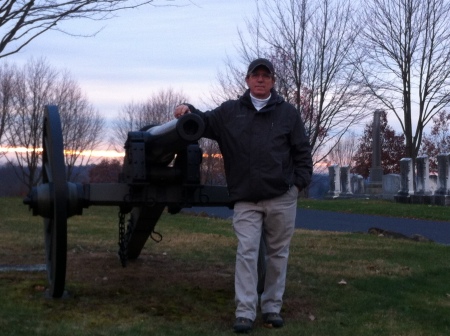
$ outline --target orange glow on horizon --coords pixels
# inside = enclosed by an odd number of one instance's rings
[[[89,156],[99,158],[122,158],[125,156],[125,152],[120,152],[113,150],[98,150],[84,151],[80,152],[67,149],[63,151],[65,155],[74,155]],[[19,153],[33,152],[34,150],[29,148],[21,147],[14,148],[8,147],[0,147],[0,154],[2,153],[8,155],[8,154]],[[210,157],[217,159],[222,159],[222,154],[218,153],[208,155],[207,153],[203,153],[202,157],[206,158]],[[41,154],[43,150],[42,148],[37,148],[35,151]]]
[[[31,152],[34,150],[23,147],[12,148],[4,147],[0,147],[0,154],[1,152],[6,153],[20,153]],[[36,152],[42,152],[42,148],[38,148],[37,147]]]
[[[100,157],[115,158],[119,158],[124,157],[125,154],[123,152],[119,152],[112,150],[95,150],[79,152],[70,150],[64,150],[64,155],[75,155],[73,154],[84,156]],[[11,153],[21,153],[32,152],[35,150],[23,147],[12,148],[4,147],[0,147],[0,153],[10,154]],[[35,151],[42,154],[43,149],[38,147]]]

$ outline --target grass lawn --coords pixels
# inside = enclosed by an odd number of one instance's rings
[[[334,211],[351,213],[377,215],[393,217],[412,218],[439,221],[450,221],[450,206],[444,206],[420,204],[405,204],[387,200],[379,199],[370,199],[356,198],[354,199],[336,199],[326,200],[304,199],[299,199],[299,207],[319,210]]]
[[[117,209],[110,207],[91,207],[81,216],[70,218],[68,225],[68,261],[66,287],[67,297],[56,300],[45,298],[46,276],[45,272],[0,271],[0,335],[106,335],[110,336],[165,335],[234,335],[231,328],[234,318],[234,293],[233,282],[236,241],[229,221],[196,216],[164,214],[155,229],[164,237],[160,243],[148,240],[138,260],[122,268],[117,256]],[[450,335],[450,246],[392,239],[366,234],[338,233],[297,230],[293,237],[283,313],[287,325],[281,330],[264,329],[259,317],[251,335],[375,335],[398,335],[411,336]],[[0,198],[0,265],[35,265],[44,263],[43,220],[30,214],[19,198]],[[301,200],[301,206],[331,210],[358,212],[363,208],[378,208],[379,215],[388,211],[386,204],[364,200],[352,204],[347,203]],[[429,216],[426,207],[416,211],[416,206],[407,205],[405,216]]]

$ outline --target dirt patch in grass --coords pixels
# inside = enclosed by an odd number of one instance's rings
[[[157,244],[148,243],[137,260],[129,261],[127,267],[122,267],[113,243],[105,246],[82,244],[77,239],[77,244],[70,247],[67,254],[66,291],[68,295],[62,300],[44,300],[44,292],[47,286],[47,276],[45,272],[0,272],[0,278],[14,287],[14,301],[25,306],[30,298],[34,298],[34,303],[41,309],[58,312],[58,314],[47,314],[49,320],[57,319],[85,325],[112,324],[131,325],[152,318],[191,324],[209,323],[215,328],[228,330],[234,321],[234,250],[230,246],[225,250],[227,254],[226,258],[217,258],[216,253],[226,253],[217,246],[228,245],[224,242],[206,250],[211,251],[204,254],[192,253],[192,249],[176,249],[173,241]],[[282,314],[287,321],[309,321],[311,314],[315,314],[314,306],[295,280],[295,289],[289,289],[289,272],[287,288]],[[39,250],[36,246],[31,253],[24,253],[22,249],[15,251],[3,251],[0,264],[7,265],[44,265],[44,246]],[[254,327],[261,325],[261,319],[259,315]]]
[[[64,309],[58,316],[62,316],[67,312],[67,318],[85,320],[88,315],[131,322],[151,316],[186,322],[205,321],[228,328],[234,319],[234,263],[215,262],[196,260],[188,261],[179,259],[175,256],[163,254],[142,253],[138,259],[128,263],[127,267],[122,267],[116,253],[108,252],[69,251],[67,262],[66,289],[68,293],[67,299],[63,300]],[[282,314],[288,320],[307,320],[313,309],[312,304],[300,295],[293,295],[285,298]],[[42,284],[36,284],[28,290],[36,292],[45,291],[46,274],[42,273]],[[26,277],[26,273],[18,273],[18,277]]]

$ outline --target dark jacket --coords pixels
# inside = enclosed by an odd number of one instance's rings
[[[249,89],[237,100],[230,100],[225,102],[217,108],[203,113],[189,105],[191,111],[201,116],[205,122],[206,128],[204,136],[217,141],[223,156],[227,183],[229,194],[232,201],[257,201],[282,195],[294,185],[301,189],[305,188],[310,182],[312,170],[311,150],[308,137],[306,135],[304,125],[295,107],[288,103],[273,90],[268,104],[259,111],[255,109],[251,101]]]

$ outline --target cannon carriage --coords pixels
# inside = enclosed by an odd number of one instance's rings
[[[48,295],[56,299],[63,295],[65,286],[67,251],[67,218],[76,215],[82,215],[83,209],[97,205],[119,206],[119,255],[123,266],[129,261],[138,257],[147,240],[152,234],[158,220],[165,209],[172,214],[178,213],[181,209],[196,206],[231,206],[226,187],[202,185],[200,179],[200,166],[202,159],[202,152],[197,142],[202,137],[205,127],[201,118],[194,114],[188,114],[180,118],[161,125],[147,127],[139,131],[129,132],[125,145],[125,154],[122,171],[116,183],[96,183],[84,184],[68,182],[66,178],[66,172],[61,124],[57,106],[47,106],[44,112],[42,167],[42,183],[32,189],[23,202],[32,210],[33,215],[44,217],[45,253],[49,286]],[[126,228],[125,223],[125,214],[131,214]]]

